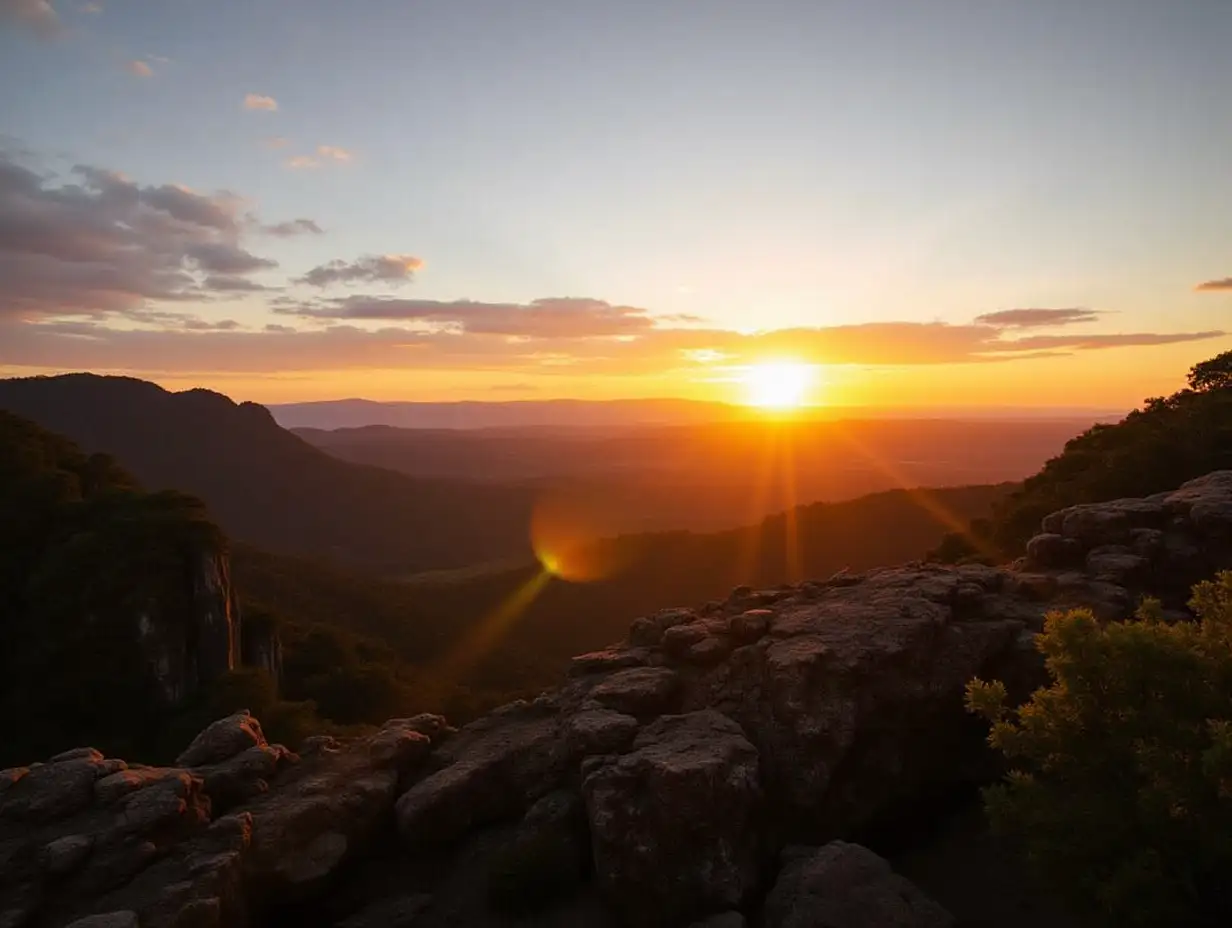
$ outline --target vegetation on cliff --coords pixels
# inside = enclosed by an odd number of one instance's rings
[[[196,500],[178,493],[145,494],[107,455],[85,455],[71,443],[0,410],[0,604],[0,630],[5,644],[0,653],[0,727],[5,733],[2,751],[5,759],[30,758],[92,738],[120,750],[138,746],[131,740],[157,723],[162,701],[137,641],[137,618],[154,605],[163,610],[189,610],[191,591],[182,566],[198,550],[219,548],[222,539]]]
[[[1144,496],[1173,489],[1185,481],[1216,470],[1232,468],[1232,350],[1193,366],[1189,373],[1186,387],[1168,396],[1147,399],[1142,407],[1117,424],[1098,424],[1067,443],[1062,454],[1048,461],[1039,473],[1026,479],[1020,488],[995,507],[990,521],[974,523],[963,536],[948,538],[933,555],[939,560],[951,562],[969,556],[985,556],[993,552],[1009,558],[1021,553],[1027,540],[1038,532],[1043,516],[1076,504]]]
[[[1199,621],[1166,623],[1156,602],[1145,602],[1134,622],[1100,624],[1086,609],[1052,614],[1037,642],[1053,682],[1016,710],[1007,709],[1004,685],[974,681],[968,689],[968,706],[993,722],[989,741],[1014,767],[1005,783],[986,791],[986,804],[995,827],[1023,837],[1033,863],[1080,908],[1108,925],[1226,925],[1232,922],[1232,897],[1227,876],[1232,869],[1232,675],[1232,572],[1223,572],[1216,581],[1198,584],[1191,603]]]

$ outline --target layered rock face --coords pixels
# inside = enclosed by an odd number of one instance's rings
[[[126,766],[86,750],[0,776],[0,925],[61,926],[91,914],[142,927],[275,924],[286,906],[313,899],[293,923],[361,927],[513,924],[505,914],[537,911],[542,926],[740,926],[747,921],[777,928],[884,926],[940,928],[954,923],[948,913],[850,838],[884,825],[923,796],[989,775],[982,728],[961,710],[963,687],[974,676],[1003,678],[1024,694],[1042,678],[1031,640],[1049,609],[1086,605],[1109,618],[1127,618],[1140,594],[1153,591],[1177,603],[1175,575],[1194,581],[1232,564],[1232,472],[1214,474],[1156,498],[1080,507],[1050,516],[1024,562],[1008,567],[911,565],[766,591],[736,590],[726,602],[662,612],[633,621],[627,641],[574,659],[565,683],[531,702],[515,702],[454,733],[436,716],[392,721],[376,734],[344,742],[312,738],[299,759],[265,743],[255,719],[238,715],[208,728],[169,771]]]
[[[243,664],[253,664],[277,672],[279,647],[272,633],[245,635],[238,603],[230,578],[228,558],[217,549],[201,549],[185,556],[187,575],[187,610],[154,601],[135,619],[137,640],[165,702],[172,706],[180,704],[191,693]]]

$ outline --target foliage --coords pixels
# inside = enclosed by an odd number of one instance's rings
[[[1191,390],[1202,392],[1232,388],[1232,350],[1194,366],[1189,373],[1188,382]]]
[[[264,406],[236,402],[205,389],[171,393],[156,385],[130,378],[72,374],[0,380],[0,405],[86,447],[108,452],[126,465],[147,488],[175,488],[207,501],[212,516],[233,536],[272,550],[333,559],[378,570],[460,567],[516,553],[530,555],[525,528],[535,496],[530,487],[436,479],[416,479],[377,467],[362,466],[336,459],[278,426]]]
[[[1005,783],[988,789],[985,802],[995,827],[1023,837],[1032,862],[1074,901],[1112,925],[1226,925],[1232,923],[1232,773],[1232,571],[1195,587],[1191,605],[1199,621],[1164,623],[1157,602],[1145,602],[1136,621],[1100,625],[1087,610],[1051,614],[1037,643],[1053,682],[1016,710],[1007,709],[1004,685],[973,680],[968,689],[968,707],[993,722],[988,742],[1009,760],[1013,768]]]
[[[199,501],[175,492],[143,493],[132,478],[105,455],[86,455],[71,443],[0,410],[0,632],[5,646],[0,651],[0,731],[0,764],[28,762],[86,742],[115,755],[170,760],[204,724],[238,707],[260,713],[272,733],[281,730],[291,742],[322,725],[311,702],[281,701],[273,680],[263,672],[242,669],[219,679],[178,706],[168,706],[139,643],[140,618],[154,610],[168,616],[187,614],[195,608],[186,568],[203,550],[225,551],[225,541]],[[255,615],[254,630],[272,618]]]
[[[993,511],[993,540],[1005,555],[1015,556],[1038,530],[1043,516],[1071,505],[1156,493],[1173,489],[1185,481],[1219,469],[1232,468],[1232,351],[1193,366],[1188,376],[1188,387],[1164,398],[1152,398],[1117,424],[1099,424],[1067,443],[1062,454],[1048,461],[1042,469]]]

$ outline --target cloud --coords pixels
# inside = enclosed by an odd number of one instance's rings
[[[400,284],[411,280],[424,262],[409,254],[369,255],[317,265],[294,282],[320,288],[307,298],[283,292],[259,276],[278,265],[250,247],[250,235],[317,235],[321,227],[307,218],[267,224],[245,211],[245,201],[231,192],[202,193],[178,184],[143,184],[99,166],[80,165],[60,176],[41,173],[0,149],[0,364],[24,368],[265,373],[384,368],[497,371],[508,384],[551,371],[614,376],[737,366],[780,355],[818,364],[906,366],[1002,362],[1096,350],[1193,342],[1221,337],[1222,331],[1036,334],[1031,329],[1086,320],[1083,310],[1014,310],[988,314],[966,324],[893,321],[744,333],[718,328],[694,316],[658,316],[647,309],[587,297],[557,296],[523,302],[402,299],[383,293],[330,293],[324,289],[335,284]],[[260,299],[287,323],[245,326],[192,314],[219,300]]]
[[[1096,311],[1084,308],[1060,308],[1056,309],[1038,308],[1021,308],[1000,311],[982,315],[976,318],[976,323],[1005,328],[1023,328],[1057,326],[1085,322],[1096,321],[1100,314]]]
[[[1232,291],[1232,277],[1218,279],[1207,281],[1196,286],[1195,290],[1201,292],[1223,292]]]
[[[323,234],[323,230],[315,221],[305,218],[296,219],[269,225],[261,226],[261,231],[269,235],[282,238],[288,238],[303,234],[312,234],[316,235]]]
[[[290,157],[285,162],[286,166],[295,169],[314,169],[320,167],[325,163],[348,163],[354,158],[353,153],[348,150],[336,146],[319,145],[313,154],[301,154]]]
[[[95,2],[88,2],[83,4],[79,7],[80,13],[96,15],[103,13],[103,7],[101,3]]]
[[[202,320],[193,317],[183,319],[183,328],[189,331],[233,331],[239,329],[240,325],[237,321],[230,319],[215,321]]]
[[[277,267],[277,261],[258,257],[231,242],[217,241],[203,241],[189,244],[184,250],[185,256],[203,271],[227,275],[240,275]]]
[[[134,59],[125,64],[125,69],[131,74],[138,77],[145,78],[152,77],[153,71],[149,65],[143,61]]]
[[[1108,338],[1050,342],[1046,349],[1000,338],[986,326],[894,322],[745,334],[722,330],[675,329],[650,327],[620,338],[565,335],[531,339],[463,331],[413,331],[395,325],[371,329],[352,324],[307,329],[275,324],[260,330],[192,331],[179,324],[157,329],[116,329],[97,322],[50,322],[42,324],[0,323],[0,364],[36,368],[147,371],[189,370],[228,373],[269,373],[402,368],[499,371],[518,377],[562,371],[621,376],[694,366],[683,353],[708,348],[725,354],[724,364],[740,365],[785,352],[803,361],[822,364],[906,365],[1005,362],[1082,350],[1207,339],[1217,333],[1114,336]]]
[[[268,149],[280,149],[285,147],[290,144],[290,140],[285,137],[277,136],[264,138],[261,144]]]
[[[0,318],[37,318],[134,313],[157,301],[179,302],[238,292],[233,279],[276,266],[274,261],[250,253],[240,242],[247,225],[238,212],[240,200],[229,193],[206,195],[176,184],[142,186],[116,172],[85,165],[76,166],[65,179],[46,178],[0,151]]]
[[[206,277],[202,284],[202,290],[218,293],[245,293],[267,291],[273,289],[241,276],[234,274],[214,274]]]
[[[338,283],[365,282],[405,282],[411,280],[414,274],[423,267],[424,262],[418,257],[402,254],[389,254],[377,256],[364,256],[350,263],[339,259],[314,267],[297,281],[317,287],[324,287]]]
[[[1064,350],[1069,351],[1138,346],[1154,346],[1209,339],[1224,336],[1226,332],[1215,330],[1190,333],[1151,333],[1097,334],[1082,336],[1034,336],[1013,341],[1016,350],[1032,351],[1039,350]]]
[[[645,310],[624,306],[614,306],[603,301],[585,298],[545,298],[527,304],[460,301],[409,300],[361,296],[355,296],[314,304],[279,308],[274,311],[321,319],[397,321],[432,327],[442,327],[470,334],[541,338],[589,338],[629,335],[652,328],[655,322]]]
[[[46,40],[57,37],[62,32],[62,23],[58,15],[48,0],[0,0],[0,22],[8,22],[30,31],[39,38]]]
[[[278,102],[271,96],[249,93],[244,98],[243,103],[243,107],[248,110],[267,111],[276,111],[278,108]]]

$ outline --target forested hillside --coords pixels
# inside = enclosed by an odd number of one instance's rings
[[[200,497],[229,536],[273,551],[324,557],[372,571],[401,571],[453,567],[529,552],[525,529],[533,499],[530,489],[438,479],[416,479],[379,468],[345,462],[329,456],[278,426],[264,407],[250,403],[238,404],[206,389],[172,393],[142,380],[86,374],[0,380],[0,408],[8,409],[74,441],[86,450],[110,453],[150,489],[176,489]]]
[[[1006,558],[1018,555],[1031,535],[1038,531],[1043,515],[1073,505],[1162,492],[1214,470],[1232,468],[1232,352],[1227,352],[1192,367],[1185,387],[1168,396],[1151,398],[1119,423],[1097,425],[1068,442],[1062,452],[995,508],[991,522],[972,525],[971,536],[980,548],[990,543]],[[960,539],[951,539],[952,553],[967,551]]]

